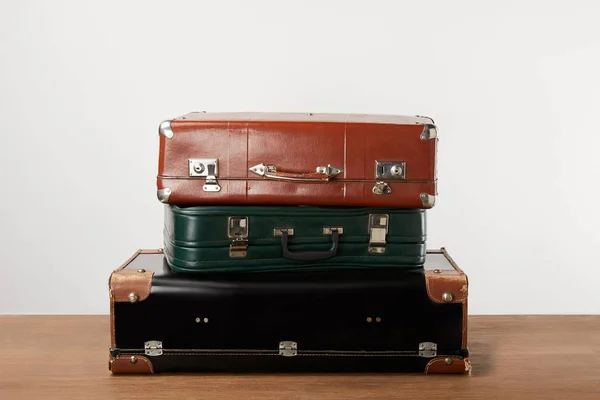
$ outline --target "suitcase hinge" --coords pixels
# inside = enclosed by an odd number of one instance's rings
[[[161,341],[148,341],[144,343],[145,355],[150,356],[159,356],[163,354],[162,343]]]
[[[245,257],[247,254],[249,225],[247,216],[234,216],[228,218],[228,226],[227,231],[228,237],[233,240],[230,245],[229,256],[233,258]]]
[[[210,192],[218,192],[221,188],[217,181],[218,173],[218,158],[204,159],[197,159],[193,158],[188,160],[189,168],[189,177],[206,177],[205,183],[203,186],[203,191]]]
[[[290,357],[298,355],[297,354],[297,343],[292,341],[283,341],[279,343],[279,355],[286,357]]]
[[[369,245],[368,249],[369,253],[384,253],[386,246],[386,236],[388,231],[389,223],[389,214],[369,214],[369,224],[368,228],[370,237],[369,238]]]
[[[423,342],[419,344],[419,356],[427,358],[432,358],[437,356],[437,344],[432,342]]]

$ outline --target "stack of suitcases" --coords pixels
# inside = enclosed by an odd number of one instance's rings
[[[109,282],[111,326],[110,370],[114,373],[200,372],[394,372],[465,373],[470,371],[467,343],[467,278],[444,249],[426,250],[426,210],[433,207],[437,193],[437,129],[431,118],[386,115],[270,113],[198,113],[163,122],[159,128],[160,149],[157,181],[158,197],[165,206],[163,250],[141,250],[111,274]]]

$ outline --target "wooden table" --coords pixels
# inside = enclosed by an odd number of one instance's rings
[[[344,399],[353,398],[378,400],[390,398],[427,399],[600,399],[600,316],[472,316],[469,321],[473,371],[471,376],[346,374],[342,375],[188,375],[112,376],[108,370],[108,353],[109,341],[107,316],[0,316],[0,399],[120,399],[236,399]]]

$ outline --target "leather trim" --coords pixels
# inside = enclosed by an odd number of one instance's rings
[[[135,302],[143,301],[150,295],[152,278],[155,272],[141,272],[129,270],[122,270],[112,274],[111,279],[111,287],[115,302],[130,302],[129,294],[133,293],[138,296]]]
[[[458,266],[443,246],[439,251],[430,251],[433,253],[442,253],[455,270],[440,270],[437,274],[432,270],[425,270],[426,287],[429,298],[436,303],[444,304],[448,303],[443,298],[443,294],[447,292],[452,293],[453,299],[449,303],[463,303],[463,309],[462,347],[467,348],[468,320],[468,277]]]
[[[136,363],[131,363],[131,355],[123,355],[115,358],[111,357],[109,361],[109,370],[114,374],[154,374],[154,369],[152,363],[148,358],[138,355],[134,355],[137,359]]]
[[[137,254],[158,254],[163,252],[162,249],[149,250],[141,249],[139,250],[138,250]]]
[[[458,272],[462,274],[464,274],[464,272],[460,269],[451,256],[450,256],[445,247],[441,247],[439,251],[435,251],[435,252],[443,254],[445,257],[450,263],[454,269]],[[465,276],[466,278],[466,273]]]
[[[464,274],[459,274],[455,271],[443,271],[443,270],[438,273],[431,271],[425,271],[427,292],[431,300],[437,303],[463,303],[467,300],[468,290],[466,278]],[[452,301],[445,301],[443,298],[444,293],[452,293]]]
[[[463,302],[463,309],[462,346],[463,348],[467,348],[468,326],[468,276],[460,269],[456,263],[446,250],[445,247],[441,247],[440,251],[450,263],[454,269],[464,277],[467,291],[465,294],[465,298]]]
[[[425,370],[425,374],[458,374],[471,373],[471,365],[469,359],[467,358],[462,359],[458,357],[450,356],[452,357],[438,357],[433,359],[426,365]],[[446,361],[447,359],[451,359],[452,363],[447,365]]]
[[[119,276],[127,266],[141,254],[153,254],[162,253],[162,249],[152,250],[147,250],[139,249],[124,263],[118,268],[112,272],[109,278],[110,320],[111,346],[116,347],[114,312],[114,305],[115,301],[129,301],[128,295],[134,290],[139,297],[138,301],[146,299],[149,295],[151,287],[151,282],[153,274],[149,272],[143,273],[136,272],[139,276],[134,278],[130,277],[129,280],[134,284],[128,284],[127,280]],[[139,293],[135,291],[140,289],[134,285],[143,286],[143,291]],[[147,279],[147,287],[145,286],[146,282],[141,279]],[[132,289],[124,294],[122,293],[128,289]],[[118,288],[118,293],[114,290]],[[125,296],[125,300],[121,299]]]
[[[140,249],[120,267],[113,271],[109,279],[109,289],[116,302],[129,302],[129,293],[135,293],[138,297],[137,301],[144,301],[150,294],[153,272],[141,272],[125,269],[139,254],[157,254],[162,253],[162,249],[152,250],[146,250]]]

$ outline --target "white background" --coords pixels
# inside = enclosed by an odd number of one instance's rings
[[[594,1],[219,1],[12,1],[0,4],[0,124],[1,130],[0,313],[108,313],[108,274],[139,248],[160,248],[163,210],[155,195],[158,145],[157,127],[160,121],[191,111],[286,111],[382,113],[431,115],[439,126],[439,200],[429,215],[429,248],[445,246],[469,276],[471,314],[600,313],[600,212],[600,172],[598,115],[600,111],[600,2]]]

